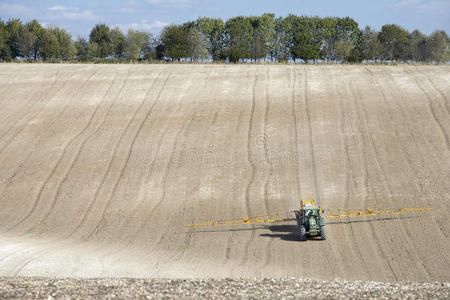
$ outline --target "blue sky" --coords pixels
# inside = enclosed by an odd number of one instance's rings
[[[164,25],[171,23],[181,23],[188,20],[195,20],[198,16],[219,17],[224,19],[239,15],[259,15],[266,12],[274,13],[278,16],[285,16],[291,13],[299,15],[340,16],[349,16],[354,18],[362,28],[367,25],[379,29],[384,24],[394,23],[402,26],[409,30],[418,29],[428,34],[437,29],[443,29],[450,35],[450,0],[323,0],[319,1],[303,0],[251,0],[247,1],[239,0],[230,0],[226,1],[214,0],[103,0],[96,1],[90,0],[59,1],[55,0],[0,0],[0,18],[4,20],[14,17],[18,17],[24,21],[36,19],[45,24],[53,24],[66,28],[74,37],[78,35],[87,37],[91,28],[98,23],[105,23],[111,26],[118,26],[125,30],[131,28],[149,31],[153,33],[158,33]]]

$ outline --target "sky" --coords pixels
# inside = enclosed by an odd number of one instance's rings
[[[19,18],[24,22],[35,19],[44,24],[54,24],[64,28],[74,36],[88,37],[90,31],[95,24],[104,23],[110,26],[117,26],[125,31],[130,28],[149,31],[157,35],[165,25],[172,23],[179,24],[189,20],[194,20],[198,17],[217,17],[225,20],[231,17],[241,15],[260,15],[264,13],[273,13],[277,16],[286,16],[290,13],[298,15],[352,17],[359,23],[360,29],[368,25],[379,30],[383,24],[397,24],[411,31],[417,29],[427,34],[438,29],[444,30],[450,35],[450,0],[323,0],[319,1],[303,0],[208,0],[77,0],[70,1],[46,0],[0,0],[0,18],[5,21],[11,18]]]

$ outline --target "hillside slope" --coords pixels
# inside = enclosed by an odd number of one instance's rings
[[[242,66],[220,65],[49,65],[1,64],[0,74],[0,276],[30,275],[34,276],[217,277],[291,276],[308,278],[391,281],[450,281],[450,143],[450,66],[332,66],[254,65]],[[435,211],[422,215],[333,221],[328,224],[328,240],[298,242],[295,224],[186,230],[183,225],[197,222],[276,213],[283,214],[298,208],[300,196],[311,192],[319,205],[328,208],[373,208],[432,207]]]

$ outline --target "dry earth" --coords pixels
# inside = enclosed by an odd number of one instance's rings
[[[284,277],[395,282],[406,281],[450,281],[450,144],[450,66],[316,66],[142,65],[50,65],[0,64],[0,276],[193,278]],[[294,224],[186,230],[184,224],[254,215],[282,214],[298,208],[302,193],[311,193],[323,208],[371,208],[432,207],[434,211],[420,215],[335,221],[328,223],[328,240],[298,242]]]
[[[7,299],[89,299],[154,299],[231,299],[335,299],[447,299],[450,295],[450,283],[389,283],[335,280],[330,281],[290,278],[273,278],[257,279],[253,278],[239,279],[115,279],[106,278],[96,279],[63,279],[20,277],[8,277],[0,280],[0,299]]]

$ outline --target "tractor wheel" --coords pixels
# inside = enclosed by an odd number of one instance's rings
[[[304,226],[300,226],[300,240],[302,241],[306,241],[306,230]]]
[[[321,238],[322,240],[326,240],[326,228],[325,226],[321,226]]]

